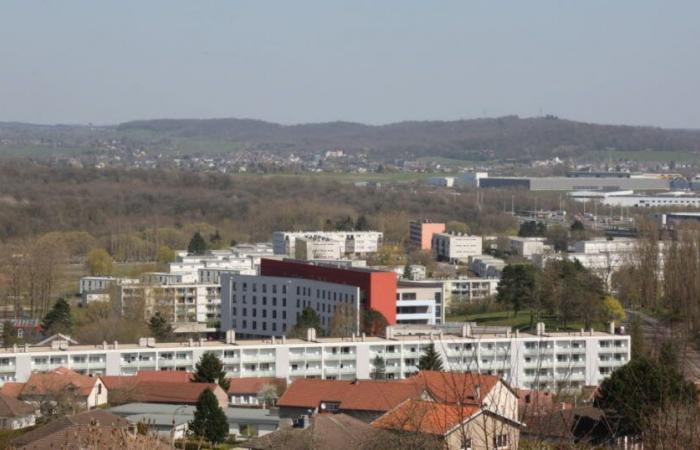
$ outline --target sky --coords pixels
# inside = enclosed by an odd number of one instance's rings
[[[346,0],[251,0],[1,0],[0,5],[0,121],[112,124],[136,119],[236,117],[260,119],[288,124],[339,120],[378,124],[409,120],[451,120],[516,114],[525,117],[553,114],[563,118],[600,123],[647,125],[680,128],[700,128],[700,1],[694,0]]]

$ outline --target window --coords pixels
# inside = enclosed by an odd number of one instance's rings
[[[472,439],[467,437],[462,437],[461,450],[472,450]]]
[[[100,383],[98,383],[97,386],[98,387],[97,394],[100,395],[102,394],[102,384]]]
[[[508,435],[506,434],[500,434],[493,437],[493,444],[496,449],[505,448],[508,446]]]
[[[276,308],[277,304],[277,299],[278,298],[274,297],[272,299],[272,306],[275,306]]]

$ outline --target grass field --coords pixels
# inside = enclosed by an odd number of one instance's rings
[[[452,322],[475,322],[481,325],[488,326],[509,326],[517,330],[525,331],[530,329],[531,320],[530,313],[526,311],[521,311],[516,315],[511,311],[502,311],[477,314],[448,316],[445,321]],[[542,316],[541,321],[545,323],[547,331],[577,331],[584,327],[583,323],[579,322],[568,323],[565,327],[559,322],[557,318],[549,316]],[[598,331],[606,331],[606,325],[600,321],[593,324],[593,328]]]

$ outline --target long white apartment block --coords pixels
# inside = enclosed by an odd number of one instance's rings
[[[272,244],[274,255],[282,255],[296,259],[296,241],[300,238],[319,238],[326,239],[337,242],[339,246],[339,250],[342,255],[365,255],[377,252],[381,246],[383,241],[383,233],[375,231],[300,231],[296,232],[282,231],[273,232],[272,239]]]
[[[466,370],[500,375],[513,386],[518,388],[571,389],[596,385],[630,359],[630,336],[588,331],[565,333],[546,333],[543,324],[536,334],[512,333],[510,329],[488,330],[464,325],[455,334],[430,328],[422,331],[389,327],[385,337],[317,338],[311,332],[308,340],[292,339],[237,340],[232,332],[227,333],[227,342],[201,340],[176,343],[157,343],[152,339],[143,339],[137,344],[107,343],[100,345],[70,345],[55,340],[53,347],[17,347],[0,350],[0,382],[27,380],[32,372],[50,371],[62,366],[91,375],[129,375],[141,370],[194,370],[194,366],[204,353],[212,352],[222,359],[226,371],[230,377],[262,377],[273,376],[290,380],[301,378],[344,379],[369,379],[373,360],[377,355],[384,359],[388,377],[398,379],[404,378],[416,372],[418,360],[427,346],[433,343],[441,355],[445,368],[459,371]]]

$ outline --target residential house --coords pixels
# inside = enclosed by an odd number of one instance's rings
[[[256,450],[275,450],[279,449],[292,450],[306,450],[310,448],[317,450],[331,450],[342,449],[349,450],[362,449],[364,444],[378,431],[371,426],[360,420],[342,413],[340,414],[320,414],[310,419],[306,426],[295,428],[289,427],[256,439],[252,439],[240,445],[239,447]]]
[[[10,395],[25,401],[37,404],[47,401],[56,401],[70,397],[75,401],[75,406],[79,409],[83,408],[90,409],[108,403],[108,391],[101,377],[92,377],[80,374],[64,367],[61,367],[50,372],[42,373],[32,373],[26,383],[5,383],[0,390],[2,394]]]
[[[240,406],[245,407],[258,407],[275,406],[279,397],[286,390],[286,380],[280,378],[270,377],[245,377],[243,378],[229,378],[230,384],[228,390],[230,405],[236,407]]]
[[[309,416],[319,413],[344,413],[366,422],[370,422],[396,406],[406,399],[418,397],[421,393],[420,387],[415,384],[398,381],[358,380],[354,381],[309,379],[297,379],[289,386],[277,403],[281,417],[296,419],[303,416]]]
[[[36,408],[28,403],[21,401],[14,397],[0,393],[0,429],[7,430],[14,430],[21,429],[35,425],[36,417]]]
[[[437,438],[444,443],[445,450],[488,450],[492,449],[517,450],[519,443],[519,423],[508,419],[476,404],[439,403],[434,401],[415,399],[409,399],[376,420],[372,424],[375,428],[412,433],[423,433]]]
[[[11,448],[31,450],[48,450],[74,448],[107,448],[111,449],[120,448],[145,448],[156,450],[171,448],[167,444],[152,437],[138,434],[128,421],[100,409],[96,409],[69,416],[63,416],[46,424],[21,435],[11,441]]]

